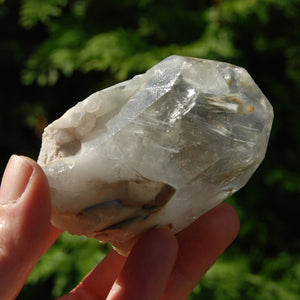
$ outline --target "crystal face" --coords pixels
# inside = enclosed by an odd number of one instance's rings
[[[55,226],[71,233],[95,237],[104,242],[111,242],[119,252],[126,253],[139,234],[153,227],[167,226],[175,233],[183,229],[204,213],[244,186],[263,159],[265,155],[273,118],[272,107],[245,69],[226,63],[180,56],[170,56],[143,74],[136,76],[132,79],[95,93],[69,110],[59,119],[50,124],[44,131],[42,146],[38,162],[43,168],[47,176],[51,190],[52,212],[52,222]]]

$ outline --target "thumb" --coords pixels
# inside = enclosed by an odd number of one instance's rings
[[[32,160],[28,158],[13,155],[9,161],[2,179],[0,191],[0,291],[1,299],[14,299],[21,289],[31,271],[46,249],[50,230],[50,200],[48,182],[41,168]]]

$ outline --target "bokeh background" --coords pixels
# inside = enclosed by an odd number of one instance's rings
[[[241,230],[239,236],[195,289],[190,299],[212,299],[225,300],[242,299],[283,300],[300,299],[300,224],[300,158],[300,0],[141,0],[101,0],[0,0],[0,25],[1,107],[0,111],[1,157],[0,167],[2,172],[11,153],[27,155],[35,159],[38,155],[43,128],[62,114],[65,110],[94,92],[143,72],[165,57],[174,54],[184,55],[225,61],[245,67],[255,80],[274,107],[275,117],[266,159],[246,186],[227,201],[235,206],[241,218]],[[18,299],[52,299],[68,292],[111,248],[94,240],[63,234],[35,268]]]

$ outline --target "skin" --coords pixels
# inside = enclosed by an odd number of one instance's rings
[[[239,219],[234,209],[226,203],[222,203],[202,216],[187,228],[175,236],[166,229],[157,229],[149,231],[138,240],[128,257],[121,256],[113,250],[68,294],[58,299],[62,300],[88,300],[101,299],[116,300],[141,299],[148,300],[187,299],[195,286],[223,252],[237,236],[239,229]],[[3,175],[0,191],[0,294],[3,299],[15,299],[20,291],[30,273],[41,257],[59,236],[62,232],[50,224],[50,202],[49,189],[46,177],[36,162],[26,157],[12,156]]]

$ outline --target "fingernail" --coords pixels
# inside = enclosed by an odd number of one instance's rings
[[[12,155],[7,165],[2,179],[0,191],[0,204],[3,205],[16,203],[20,199],[26,188],[34,169],[32,165],[22,157],[16,155]]]

